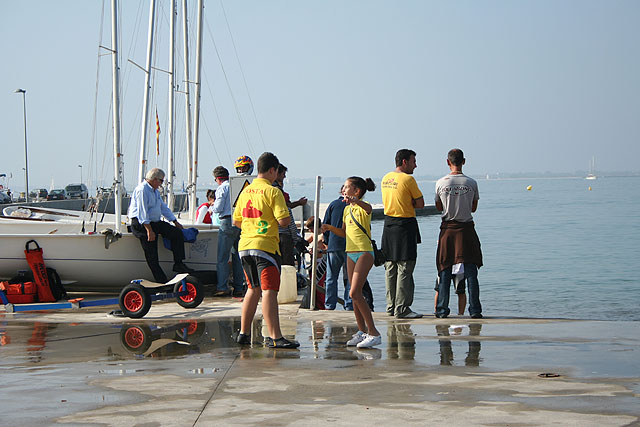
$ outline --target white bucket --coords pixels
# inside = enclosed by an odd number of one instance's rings
[[[279,289],[277,300],[279,304],[295,302],[297,298],[297,279],[296,270],[294,266],[287,265],[283,265],[281,268],[281,272],[280,291]]]

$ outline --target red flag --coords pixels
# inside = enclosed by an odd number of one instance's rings
[[[159,142],[160,128],[157,110],[156,108],[156,152],[158,157],[159,155]]]

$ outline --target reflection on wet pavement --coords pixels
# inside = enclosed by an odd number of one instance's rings
[[[260,320],[253,323],[251,346],[241,347],[234,342],[240,327],[240,319],[236,317],[202,320],[164,321],[132,321],[120,324],[46,323],[40,322],[28,323],[8,322],[0,323],[0,367],[48,364],[62,362],[184,358],[206,354],[222,357],[256,358],[350,360],[403,360],[424,365],[475,368],[517,366],[523,364],[536,365],[553,353],[556,360],[571,360],[565,355],[576,354],[575,350],[607,346],[600,338],[599,324],[595,321],[592,329],[596,335],[593,339],[586,334],[584,326],[578,327],[571,322],[512,325],[472,321],[468,319],[453,319],[449,322],[425,323],[396,320],[381,321],[382,345],[372,349],[361,349],[346,346],[346,342],[357,330],[355,323],[336,320],[300,320],[288,317],[281,320],[284,336],[300,341],[301,347],[297,350],[268,349],[264,344],[266,329]],[[585,366],[599,362],[590,358],[588,352],[581,352]],[[608,357],[624,360],[618,343],[615,351]],[[612,361],[610,371],[621,365]],[[592,372],[602,372],[591,367],[585,367]],[[567,367],[579,364],[567,362]]]
[[[428,333],[423,325],[413,325],[409,322],[388,321],[381,347],[370,349],[347,348],[345,343],[357,330],[356,326],[334,321],[318,321],[300,322],[284,319],[281,326],[286,337],[299,340],[302,345],[298,351],[268,349],[264,344],[266,329],[258,320],[253,326],[251,347],[240,347],[234,342],[240,327],[240,318],[225,318],[211,320],[188,320],[176,322],[158,321],[154,322],[134,321],[118,324],[51,324],[39,322],[6,324],[0,331],[0,353],[4,358],[13,357],[15,362],[44,363],[82,358],[88,360],[105,357],[115,360],[148,358],[167,359],[207,353],[221,352],[227,355],[235,354],[242,358],[312,358],[334,360],[369,360],[386,359],[415,360],[417,352],[424,351],[430,352],[433,339],[437,338],[440,348],[440,365],[454,365],[452,338],[468,343],[465,366],[480,366],[480,341],[470,337],[480,337],[482,324],[457,325],[436,324],[434,332]],[[421,361],[429,360],[422,356]]]

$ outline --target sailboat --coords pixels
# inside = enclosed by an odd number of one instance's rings
[[[598,177],[595,174],[595,156],[593,156],[590,163],[589,167],[589,171],[585,179],[590,180],[594,180]]]
[[[42,249],[47,267],[55,268],[68,290],[96,291],[119,290],[133,279],[152,279],[139,240],[127,230],[126,220],[121,213],[123,189],[122,157],[120,143],[120,118],[118,44],[117,30],[118,26],[117,0],[111,0],[112,47],[110,51],[112,55],[113,136],[115,213],[110,215],[73,212],[79,217],[71,218],[69,213],[62,210],[49,216],[31,220],[18,218],[0,223],[0,277],[6,278],[15,276],[18,270],[29,270],[24,253],[26,242],[34,238]],[[216,259],[218,226],[204,224],[195,226],[199,231],[198,240],[191,244],[185,243],[185,262],[196,270],[216,270]],[[169,273],[173,265],[173,254],[159,243],[158,252],[161,267]],[[175,9],[175,0],[171,2]]]

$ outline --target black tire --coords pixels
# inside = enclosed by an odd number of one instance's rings
[[[141,284],[128,284],[121,292],[119,298],[119,306],[125,316],[132,318],[142,318],[147,314],[151,306],[151,299],[146,289]]]
[[[152,342],[151,331],[147,325],[137,324],[130,325],[124,324],[120,332],[120,341],[124,348],[128,351],[135,354],[142,354],[148,350]]]
[[[183,282],[175,284],[173,292],[178,293],[183,283],[186,283],[189,294],[182,296],[177,296],[176,300],[178,304],[185,308],[194,308],[200,305],[204,298],[204,289],[202,283],[195,277],[190,275],[185,278]]]

